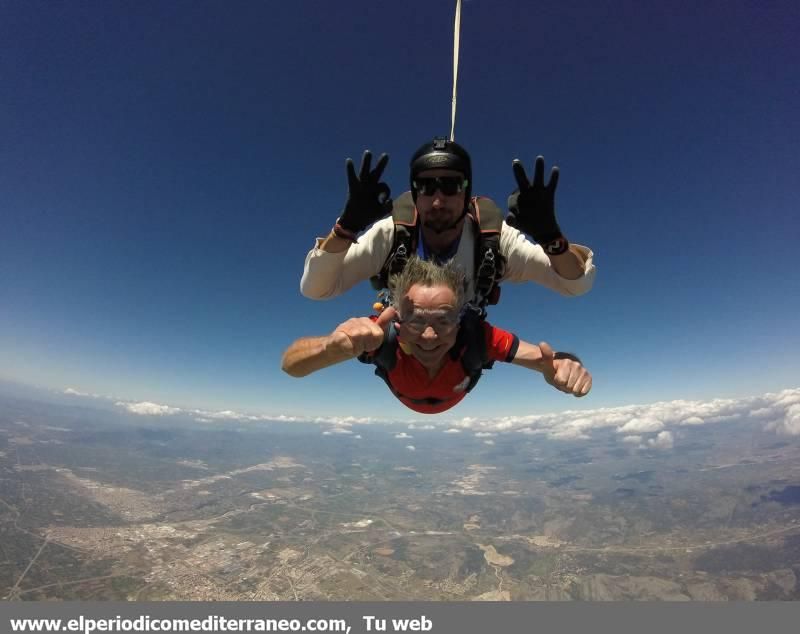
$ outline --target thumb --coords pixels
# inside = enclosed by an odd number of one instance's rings
[[[375,324],[385,331],[387,331],[392,321],[396,320],[397,313],[394,307],[390,306],[382,311],[375,322]]]
[[[539,346],[541,353],[542,370],[545,375],[549,377],[555,377],[556,369],[554,365],[554,352],[550,345],[545,342],[540,342]]]

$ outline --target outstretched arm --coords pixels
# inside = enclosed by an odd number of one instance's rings
[[[284,353],[282,360],[282,369],[290,375],[296,377],[302,377],[322,369],[358,356],[365,352],[371,352],[379,348],[384,339],[385,331],[396,314],[394,309],[390,307],[383,311],[376,321],[366,317],[352,318],[341,324],[329,336],[301,338],[292,343]]]
[[[559,167],[553,167],[547,185],[544,180],[544,157],[538,156],[535,162],[533,181],[529,181],[523,165],[517,158],[512,164],[514,174],[518,187],[508,199],[509,210],[506,223],[528,234],[540,245],[550,261],[551,266],[559,276],[567,280],[579,280],[586,272],[586,259],[578,249],[572,248],[556,221],[554,197],[559,177]]]
[[[307,254],[300,284],[301,294],[312,299],[326,299],[340,295],[359,282],[366,280],[379,272],[390,252],[393,243],[394,225],[391,217],[379,221],[364,233],[355,245],[333,234],[325,239],[317,239],[315,246]]]
[[[569,280],[576,280],[583,276],[585,272],[585,260],[582,255],[576,251],[574,245],[569,245],[568,250],[558,255],[549,255],[550,261],[554,270],[563,278]]]
[[[381,178],[389,157],[385,154],[381,155],[374,169],[371,168],[371,152],[366,151],[363,156],[360,170],[357,175],[352,159],[347,159],[348,196],[345,207],[329,235],[316,241],[315,246],[307,255],[300,285],[301,292],[304,296],[314,299],[325,299],[339,295],[357,283],[379,272],[387,256],[392,243],[393,223],[379,227],[374,226],[358,240],[358,235],[372,224],[391,213],[392,205],[389,187]]]
[[[299,339],[292,343],[283,354],[282,361],[282,370],[293,377],[303,377],[326,367],[342,362],[353,357],[346,353],[341,341],[337,340],[336,333],[320,337],[307,337]]]
[[[562,357],[553,351],[549,344],[542,342],[536,345],[520,340],[518,349],[512,363],[543,373],[545,381],[560,391],[579,397],[585,396],[592,388],[592,379],[591,375],[577,358],[572,355],[568,359],[564,352]]]

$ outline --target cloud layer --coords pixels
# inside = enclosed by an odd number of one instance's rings
[[[465,417],[457,420],[414,421],[406,424],[409,430],[437,432],[448,434],[469,433],[480,439],[511,433],[538,435],[564,440],[583,440],[591,438],[593,431],[604,430],[617,433],[623,442],[643,448],[667,450],[673,447],[677,433],[681,428],[749,419],[766,431],[785,436],[800,436],[800,387],[760,396],[737,399],[717,399],[709,401],[675,401],[588,410],[572,410],[564,412],[490,418]],[[353,436],[352,426],[397,423],[398,421],[351,417],[307,417],[245,414],[230,410],[216,412],[181,408],[149,402],[116,401],[117,406],[133,414],[149,416],[169,416],[181,414],[192,417],[200,423],[216,421],[253,422],[266,421],[314,423],[321,425],[326,435]],[[64,393],[76,396],[86,396],[69,387]],[[412,439],[406,432],[398,432],[395,437],[399,439]]]
[[[470,430],[478,437],[488,433],[515,432],[529,434],[541,434],[554,439],[588,439],[595,430],[611,430],[621,435],[623,442],[654,449],[672,449],[676,431],[686,427],[746,420],[750,420],[759,425],[766,431],[772,431],[779,435],[800,436],[800,387],[760,396],[737,399],[717,399],[710,401],[690,401],[680,400],[650,404],[546,414],[488,419],[465,418],[459,421],[447,423],[450,429]]]

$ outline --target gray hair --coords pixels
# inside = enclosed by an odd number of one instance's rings
[[[401,272],[392,276],[389,281],[389,288],[392,293],[393,299],[392,304],[398,311],[402,301],[412,286],[417,285],[428,287],[444,286],[453,291],[456,297],[456,308],[460,310],[464,306],[467,282],[465,273],[461,267],[452,259],[441,265],[412,256],[408,261]]]

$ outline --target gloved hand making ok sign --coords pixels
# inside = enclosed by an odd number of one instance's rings
[[[528,234],[545,249],[548,254],[557,255],[566,251],[569,246],[559,227],[555,216],[554,197],[559,175],[558,167],[552,167],[549,183],[544,184],[544,157],[538,156],[535,162],[533,183],[529,183],[524,167],[518,159],[513,160],[513,169],[518,188],[509,197],[508,202],[509,212],[506,218],[506,223]]]
[[[370,169],[372,154],[368,149],[363,155],[359,172],[356,176],[353,160],[348,157],[346,164],[348,183],[348,198],[344,209],[334,228],[335,233],[340,237],[356,242],[356,236],[371,224],[389,214],[392,208],[392,201],[390,197],[390,187],[380,180],[389,158],[385,153],[380,156],[374,168]]]

